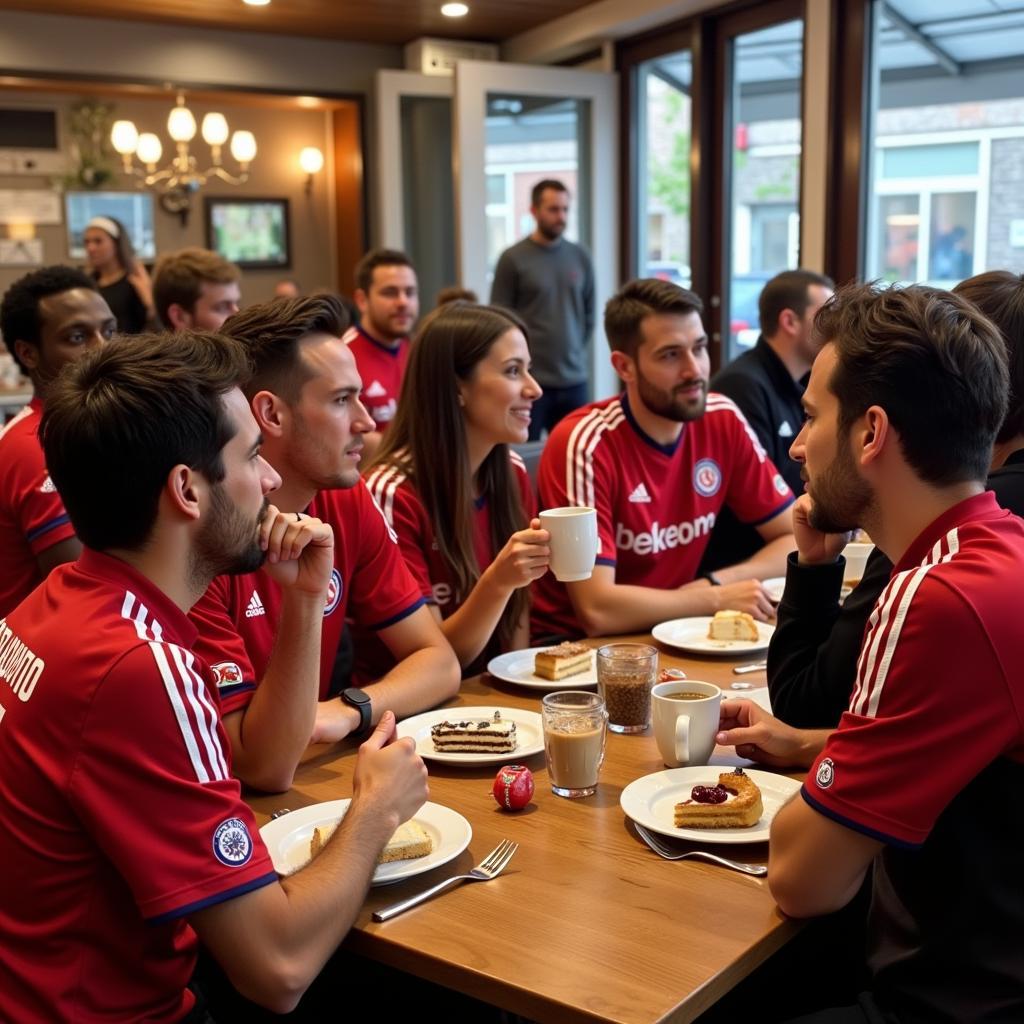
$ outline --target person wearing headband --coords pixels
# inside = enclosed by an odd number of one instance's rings
[[[144,266],[137,260],[128,232],[121,222],[109,216],[95,216],[86,226],[83,237],[89,272],[116,318],[119,332],[126,334],[140,333],[155,322],[152,282]]]

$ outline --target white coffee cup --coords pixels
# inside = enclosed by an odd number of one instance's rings
[[[665,765],[670,768],[707,765],[715,746],[715,737],[719,729],[719,715],[722,692],[715,684],[689,679],[657,684],[652,688],[652,721],[657,745]],[[700,695],[689,699],[681,699],[669,695],[685,694]]]
[[[598,549],[596,510],[590,507],[562,507],[539,512],[542,527],[550,532],[550,567],[557,580],[564,582],[584,580],[591,577]]]
[[[855,586],[863,577],[867,561],[874,548],[874,543],[852,542],[846,545],[843,551],[846,562],[843,581],[845,586]]]

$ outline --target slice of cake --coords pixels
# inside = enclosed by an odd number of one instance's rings
[[[557,646],[539,651],[535,655],[535,674],[545,679],[556,681],[588,671],[591,667],[593,654],[591,648],[581,642],[563,642]]]
[[[676,828],[714,828],[751,827],[759,821],[763,813],[762,797],[759,788],[739,767],[733,772],[720,774],[717,786],[694,786],[689,800],[674,804],[674,823]]]
[[[749,613],[731,610],[724,610],[716,613],[709,624],[708,639],[727,641],[750,641],[755,642],[759,640],[759,635],[755,621]]]
[[[382,864],[400,860],[421,858],[432,852],[433,845],[430,835],[413,819],[399,826],[378,857],[378,863]],[[310,858],[316,857],[324,845],[340,824],[340,820],[332,824],[315,827],[310,842]]]
[[[501,718],[500,711],[496,711],[491,719],[474,718],[446,720],[431,727],[431,736],[435,753],[512,753],[517,747],[516,722]]]

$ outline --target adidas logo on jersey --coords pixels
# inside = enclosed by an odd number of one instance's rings
[[[632,551],[641,556],[653,554],[687,545],[699,537],[710,534],[715,522],[715,513],[697,517],[693,522],[685,521],[665,527],[660,527],[657,521],[653,522],[649,531],[632,531],[620,522],[616,524],[616,548],[621,551]]]
[[[254,591],[248,604],[245,614],[245,618],[253,618],[266,615],[265,607],[256,591]]]
[[[48,475],[38,490],[42,493],[52,493],[56,492],[56,488],[50,476]]]
[[[364,391],[363,394],[365,397],[372,398],[382,397],[387,393],[385,389],[378,380],[374,380]]]
[[[787,438],[793,436],[793,429],[787,420],[784,420],[778,430],[778,436]]]
[[[650,503],[652,500],[643,482],[640,482],[629,496],[628,500],[633,503]]]

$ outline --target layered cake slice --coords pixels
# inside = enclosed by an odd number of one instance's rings
[[[724,610],[716,613],[709,623],[708,638],[713,640],[730,641],[738,640],[755,642],[759,640],[759,635],[755,621],[748,613],[731,610]]]
[[[431,736],[435,753],[512,753],[517,745],[516,722],[501,718],[500,711],[496,711],[491,719],[474,718],[446,720],[431,727]]]
[[[399,826],[378,857],[378,863],[382,864],[400,860],[421,858],[426,856],[432,852],[433,844],[430,835],[413,819]],[[340,820],[332,824],[315,827],[310,842],[310,858],[317,856],[324,845],[340,824]]]
[[[539,651],[535,655],[535,674],[545,679],[556,681],[588,671],[592,664],[592,649],[581,642],[564,642],[556,646]]]
[[[751,827],[759,821],[763,813],[762,795],[758,787],[739,767],[733,772],[720,774],[717,786],[693,786],[689,800],[674,804],[674,823],[676,828],[712,828]]]

